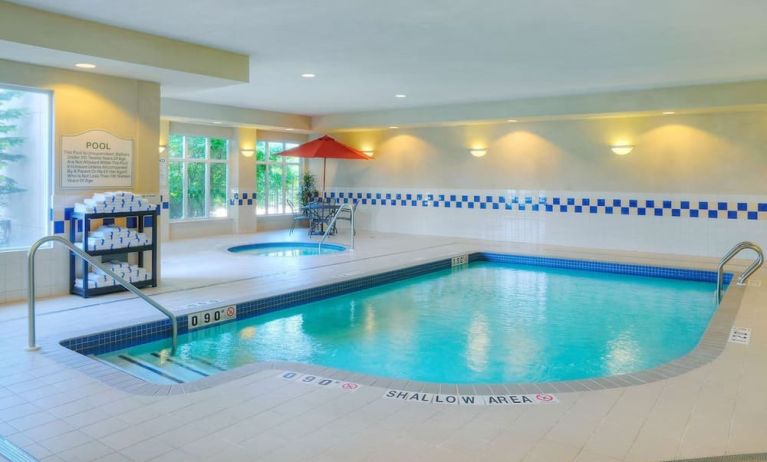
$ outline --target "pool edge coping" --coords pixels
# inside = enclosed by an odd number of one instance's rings
[[[498,384],[451,384],[387,378],[323,366],[285,361],[262,361],[244,365],[193,382],[165,385],[148,382],[116,367],[94,359],[82,353],[62,345],[66,339],[45,341],[43,354],[82,372],[114,388],[131,394],[148,396],[185,394],[204,390],[267,370],[289,370],[384,389],[394,389],[403,391],[466,395],[487,395],[586,392],[641,385],[677,377],[714,361],[725,349],[731,328],[741,306],[745,287],[731,284],[695,348],[685,355],[656,367],[632,373],[598,378],[550,382]],[[399,268],[403,270],[443,261],[444,257],[429,262]],[[475,251],[468,254],[478,253],[495,254],[491,251]]]

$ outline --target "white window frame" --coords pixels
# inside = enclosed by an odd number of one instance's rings
[[[4,83],[0,82],[0,90],[19,91],[41,94],[47,96],[47,139],[45,152],[42,153],[45,157],[42,163],[44,171],[42,172],[42,187],[45,188],[41,197],[44,197],[43,206],[41,211],[45,232],[40,238],[53,233],[53,229],[55,217],[53,209],[52,197],[53,187],[53,160],[54,138],[54,91],[45,89]],[[0,253],[24,251],[31,246],[0,247]],[[51,248],[54,243],[50,242],[43,245],[43,248]]]
[[[300,144],[289,141],[260,141],[256,144],[265,143],[264,156],[264,160],[256,160],[256,189],[258,192],[257,175],[257,170],[259,165],[266,165],[264,192],[265,197],[264,202],[264,213],[258,213],[258,197],[256,197],[256,207],[255,212],[257,216],[281,216],[290,215],[291,213],[287,204],[286,177],[287,166],[292,166],[297,165],[299,169],[299,178],[303,179],[303,162],[299,159],[294,162],[288,162],[288,158],[282,155],[279,161],[270,160],[270,145],[275,144],[282,145],[282,152],[288,149],[287,145],[291,145],[291,149]],[[282,166],[281,188],[283,200],[282,207],[284,211],[281,213],[269,213],[270,203],[270,182],[268,181],[272,164]],[[298,208],[301,204],[293,204]]]
[[[181,218],[176,218],[169,221],[174,222],[190,222],[204,220],[215,220],[228,219],[229,215],[228,204],[227,207],[227,215],[223,217],[210,216],[211,202],[210,182],[211,166],[215,164],[226,164],[226,191],[229,191],[230,177],[229,160],[231,148],[231,140],[224,138],[176,134],[171,134],[171,136],[178,136],[182,137],[182,158],[168,156],[169,168],[172,163],[177,163],[181,164],[182,185],[182,214]],[[188,217],[189,210],[188,181],[187,166],[193,164],[205,164],[205,175],[204,182],[205,186],[204,215],[199,217]],[[188,145],[187,141],[189,137],[196,138],[205,138],[205,158],[190,158],[188,154]],[[211,138],[221,139],[225,139],[227,143],[226,154],[226,159],[211,159],[210,154]],[[170,193],[170,183],[168,186]]]

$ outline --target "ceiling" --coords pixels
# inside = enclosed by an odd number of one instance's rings
[[[204,89],[165,85],[162,96],[204,102],[312,115],[381,110],[628,89],[767,78],[767,1],[761,0],[357,0],[136,0],[119,2],[99,0],[15,0],[18,4],[251,55],[251,83]],[[313,80],[299,77],[307,71],[318,75]],[[407,98],[394,98],[397,93],[407,94]]]

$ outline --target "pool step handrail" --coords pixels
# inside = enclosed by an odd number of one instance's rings
[[[330,221],[324,234],[318,245],[318,251],[321,251],[321,247],[327,238],[329,234],[336,222],[341,212],[345,210],[348,210],[350,214],[351,231],[350,242],[350,247],[353,251],[355,243],[355,207],[353,207],[347,203],[343,203],[339,208],[334,215],[331,221]]]
[[[737,280],[737,285],[745,285],[749,277],[763,265],[764,261],[764,253],[760,246],[752,242],[747,241],[743,241],[734,246],[720,261],[717,271],[717,281],[716,296],[717,302],[721,302],[723,286],[723,274],[724,266],[739,253],[744,250],[752,250],[757,253],[757,257],[746,270],[741,273]]]
[[[123,287],[137,296],[162,313],[170,319],[172,330],[172,352],[174,354],[177,346],[178,324],[176,316],[168,309],[145,294],[139,289],[104,265],[92,256],[76,246],[67,239],[59,236],[46,236],[35,242],[30,248],[28,256],[28,351],[35,351],[40,349],[36,342],[35,287],[35,256],[38,249],[47,242],[58,242],[80,257],[112,278]]]

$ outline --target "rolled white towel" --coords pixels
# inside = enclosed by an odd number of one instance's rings
[[[83,200],[83,201],[86,206],[96,208],[110,208],[115,206],[114,202],[110,202],[101,200],[95,200],[91,198],[87,198]]]
[[[114,241],[95,238],[88,238],[88,250],[92,251],[99,250],[110,250],[115,248]],[[77,247],[83,248],[83,243],[76,243]]]
[[[141,281],[151,279],[151,277],[147,278],[145,274],[148,274],[147,270],[137,265],[131,265],[126,262],[118,262],[114,264],[109,264],[106,266],[114,272],[114,273],[123,278],[130,281],[133,279]],[[100,275],[106,275],[103,271],[95,267],[94,272]]]
[[[128,228],[124,228],[114,225],[104,225],[89,233],[89,237],[95,237],[105,239],[130,238],[134,238],[139,234],[136,230]]]
[[[81,203],[76,203],[74,208],[76,213],[115,213],[115,207],[113,206],[108,207],[100,206],[96,207]]]
[[[103,193],[106,198],[111,198],[114,202],[125,201],[131,202],[135,200],[140,199],[140,197],[131,192],[125,191],[116,191],[112,192],[107,192]]]
[[[114,279],[106,275],[100,275],[92,272],[88,274],[88,288],[97,288],[111,286],[115,285]],[[83,288],[83,278],[77,278],[75,281],[75,286],[79,288]]]

